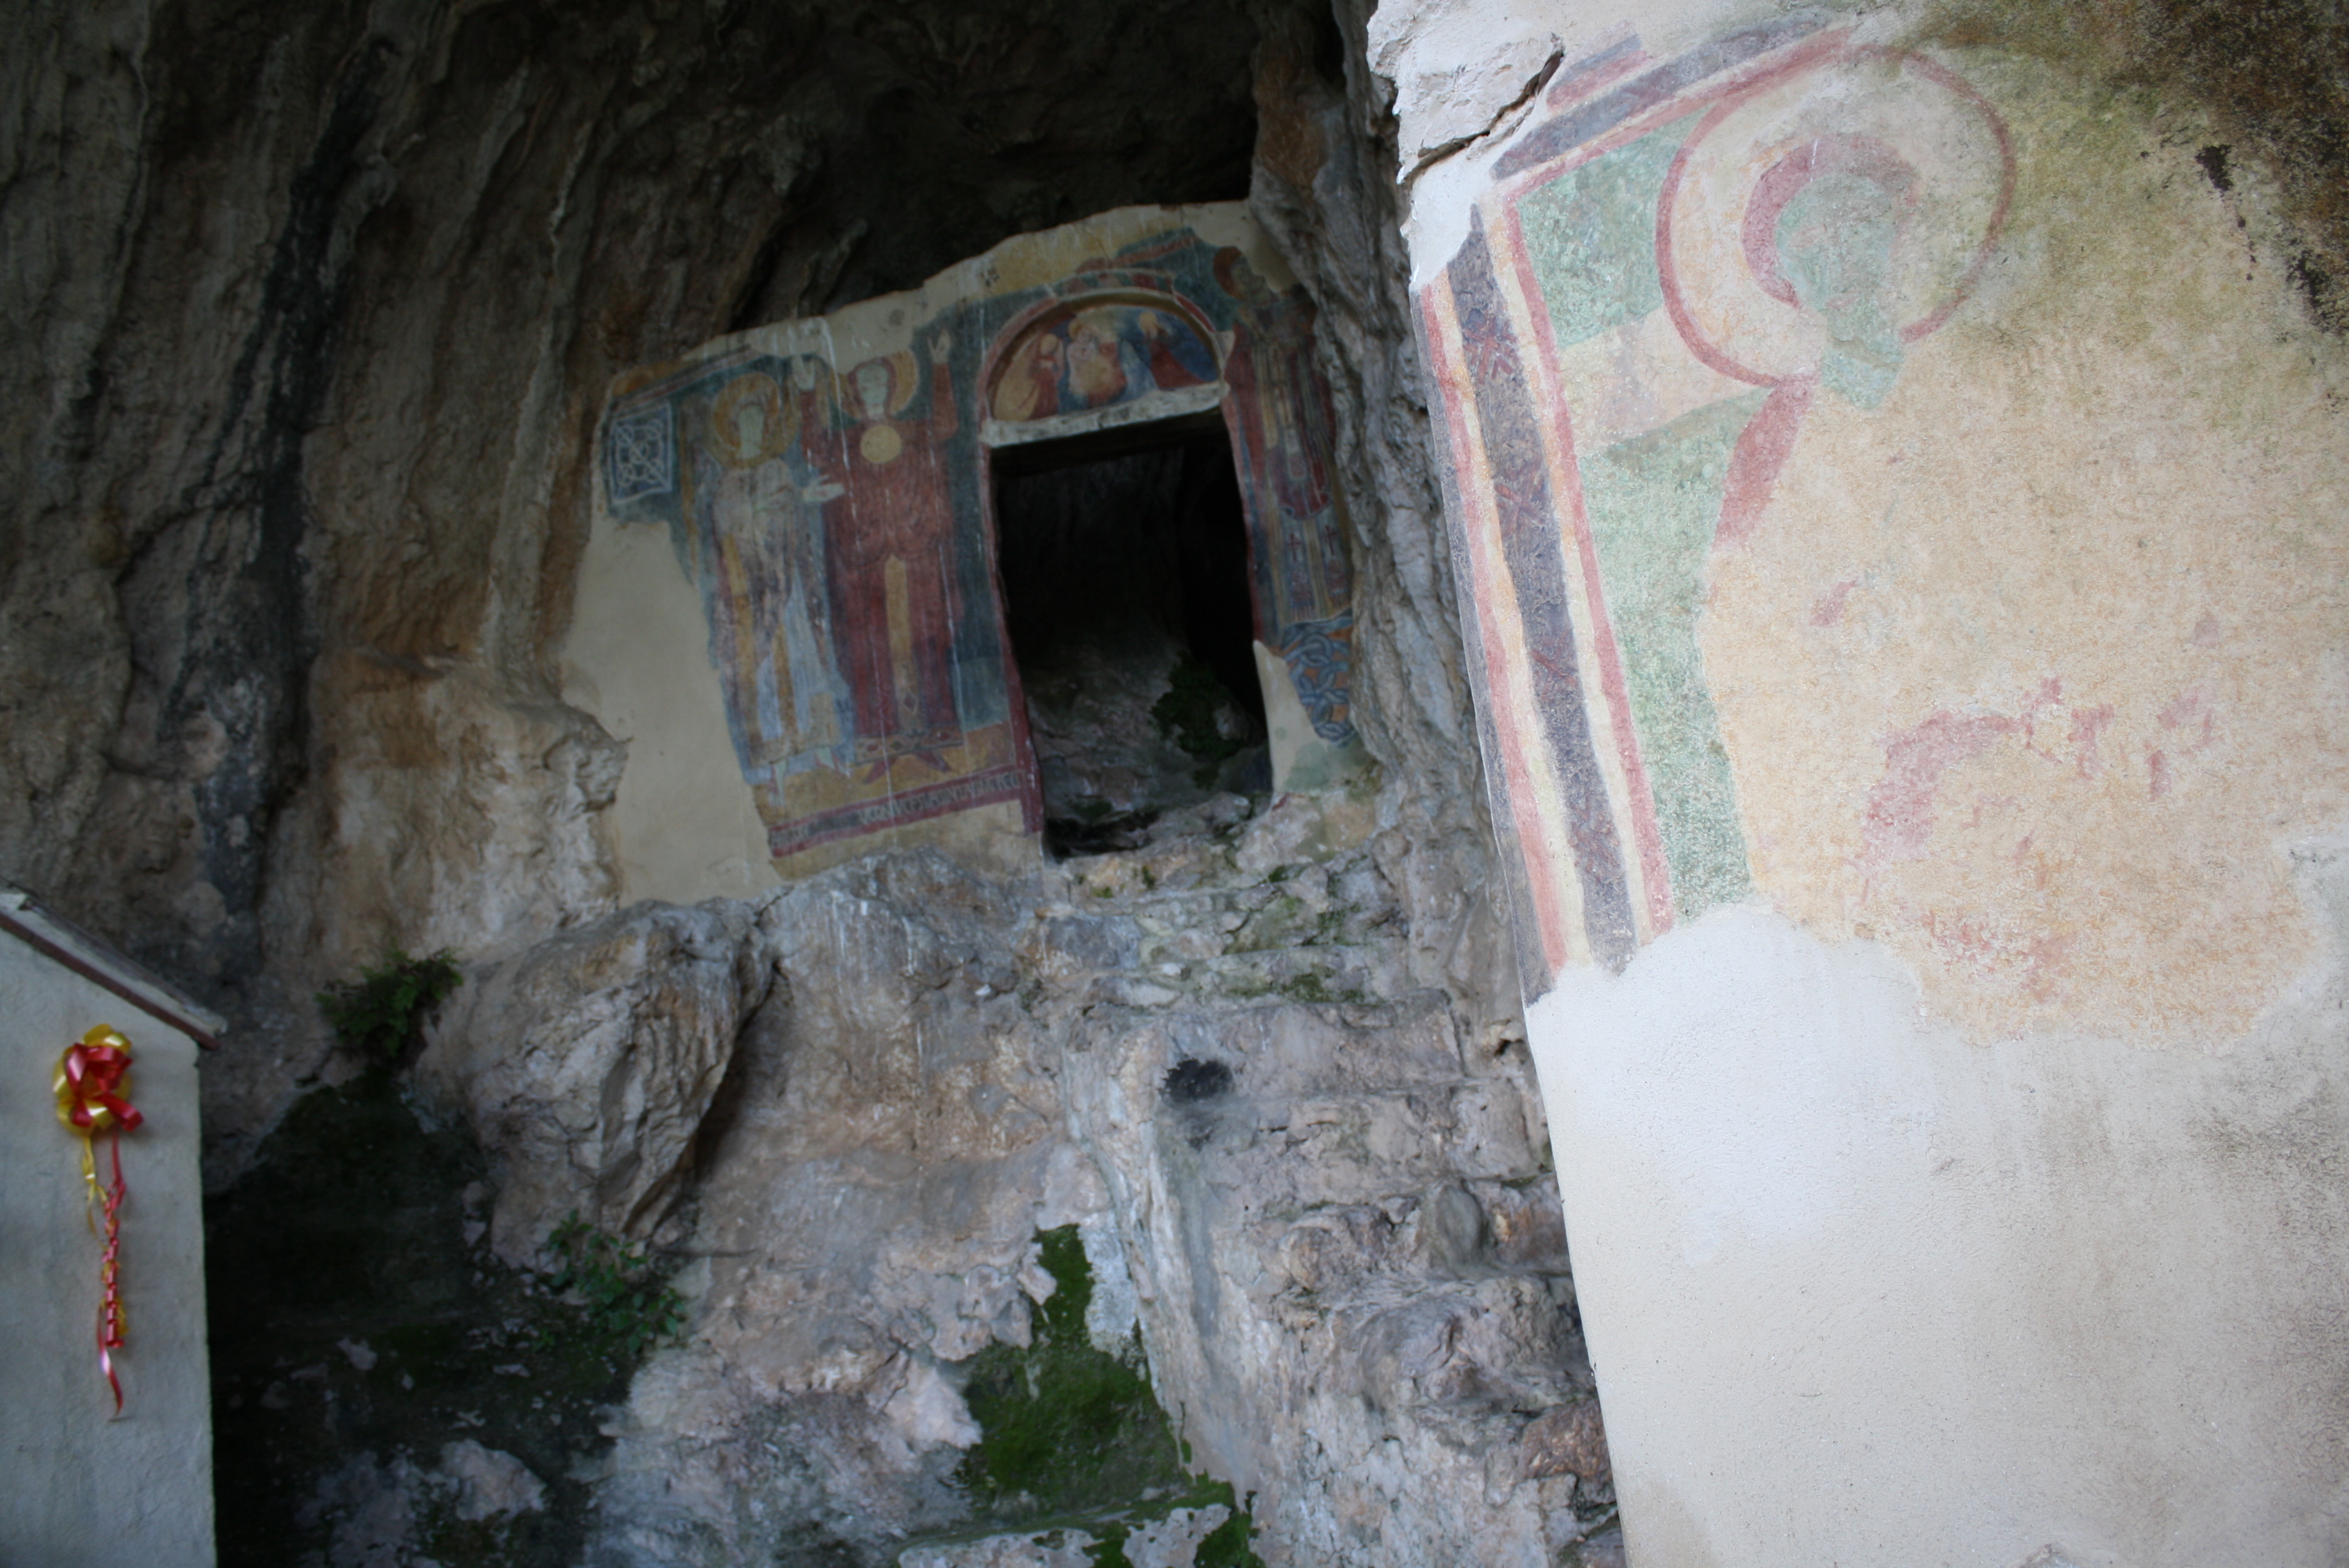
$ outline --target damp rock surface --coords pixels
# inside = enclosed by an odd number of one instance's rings
[[[561,700],[561,648],[585,531],[589,445],[608,378],[730,331],[907,286],[1005,238],[1124,204],[1238,199],[1251,182],[1253,51],[1274,5],[792,4],[727,12],[671,5],[311,5],[34,2],[13,10],[0,210],[10,255],[0,351],[21,394],[0,417],[1,546],[0,870],[231,1016],[237,1047],[205,1075],[212,1184],[231,1180],[329,1046],[308,997],[396,946],[506,954],[612,912],[616,882],[602,830],[628,744]]]
[[[878,856],[757,902],[645,913],[563,939],[533,955],[561,984],[509,986],[484,974],[472,1009],[446,1016],[412,1084],[320,1091],[265,1145],[264,1175],[333,1153],[340,1135],[288,1142],[322,1117],[406,1118],[413,1166],[443,1173],[411,1191],[399,1262],[360,1248],[350,1265],[431,1295],[451,1345],[481,1343],[480,1381],[521,1395],[547,1377],[523,1335],[479,1338],[495,1280],[525,1279],[497,1255],[550,1217],[543,1197],[511,1211],[502,1243],[481,1218],[512,1193],[595,1192],[571,1141],[540,1130],[604,1126],[615,1095],[592,1041],[575,1048],[585,1070],[471,1094],[447,1068],[465,1030],[543,1042],[642,1012],[641,963],[582,963],[660,928],[696,938],[657,950],[673,985],[712,975],[739,1022],[716,1059],[716,1094],[675,1073],[626,1078],[634,1117],[691,1127],[681,1200],[652,1231],[674,1274],[682,1319],[585,1408],[567,1451],[524,1449],[498,1410],[400,1398],[419,1329],[370,1320],[348,1294],[308,1323],[326,1376],[315,1389],[260,1363],[283,1315],[246,1300],[254,1346],[230,1397],[248,1400],[224,1451],[308,1511],[303,1541],[369,1531],[413,1555],[461,1525],[485,1541],[475,1562],[533,1563],[557,1539],[600,1563],[1100,1562],[1380,1564],[1440,1561],[1466,1542],[1479,1561],[1528,1560],[1612,1517],[1607,1480],[1542,1463],[1593,1397],[1543,1154],[1538,1103],[1520,1049],[1477,1047],[1446,994],[1422,985],[1369,801],[1290,796],[1215,828],[1196,813],[1143,850],[1044,865],[1025,880],[980,877],[934,853]],[[299,1453],[302,1427],[361,1398],[392,1409],[359,1454]],[[244,1244],[279,1189],[255,1177],[231,1199]],[[363,1326],[379,1361],[364,1372],[346,1349]],[[509,1452],[544,1490],[461,1446]],[[624,1223],[627,1204],[586,1212]]]

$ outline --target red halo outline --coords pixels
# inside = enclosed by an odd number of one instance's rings
[[[1902,342],[1914,342],[1940,328],[1973,291],[2002,232],[2016,182],[2017,162],[2010,132],[2001,116],[1980,92],[1941,64],[1920,54],[1879,46],[1845,46],[1808,66],[1809,70],[1866,58],[1891,59],[1978,109],[1993,136],[2001,160],[2001,187],[1983,236],[1965,272],[1939,307],[1898,330]],[[1776,85],[1775,80],[1758,83],[1713,107],[1680,150],[1669,169],[1659,199],[1656,232],[1658,272],[1665,307],[1684,344],[1702,364],[1721,374],[1754,386],[1775,387],[1795,377],[1764,373],[1733,360],[1698,329],[1684,300],[1672,260],[1672,211],[1685,170],[1694,152],[1719,124],[1765,88]]]

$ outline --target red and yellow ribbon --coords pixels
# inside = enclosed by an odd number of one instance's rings
[[[102,1299],[96,1330],[100,1367],[114,1395],[117,1413],[122,1408],[122,1393],[111,1355],[125,1345],[125,1322],[119,1285],[119,1210],[128,1191],[119,1157],[119,1133],[140,1127],[144,1116],[126,1099],[126,1078],[133,1057],[129,1040],[112,1027],[101,1025],[92,1028],[60,1057],[54,1081],[59,1121],[82,1140],[81,1166],[88,1191],[88,1220],[94,1233],[100,1209],[106,1217],[101,1273]],[[108,1134],[113,1179],[109,1188],[100,1185],[94,1150],[95,1139]]]

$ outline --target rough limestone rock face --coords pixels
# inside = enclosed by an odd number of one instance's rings
[[[394,946],[455,949],[467,971],[405,1093],[483,1147],[489,1178],[446,1218],[452,1279],[535,1263],[568,1213],[664,1251],[687,1315],[564,1466],[467,1438],[466,1405],[423,1408],[376,1448],[340,1449],[349,1411],[398,1406],[409,1348],[264,1377],[234,1430],[265,1435],[238,1461],[299,1471],[305,1505],[243,1536],[342,1561],[419,1563],[478,1524],[483,1563],[1070,1562],[1124,1526],[1008,1532],[975,1522],[963,1464],[983,1434],[965,1397],[974,1357],[1030,1344],[1055,1285],[1038,1233],[1075,1226],[1092,1272],[1093,1337],[1142,1363],[1198,1468],[1234,1485],[1268,1563],[1603,1561],[1612,1508],[1501,913],[1396,225],[1395,131],[1367,60],[1366,5],[320,5],[26,2],[13,8],[0,133],[0,348],[20,393],[0,414],[0,867],[233,1015],[231,1048],[205,1068],[211,1176],[231,1187],[308,1078],[346,1075],[306,998]],[[1248,197],[1315,300],[1358,575],[1354,717],[1378,770],[1347,796],[1211,799],[1164,818],[1143,846],[990,880],[931,856],[874,859],[752,901],[620,909],[603,825],[628,746],[559,699],[558,658],[586,521],[589,441],[608,377],[731,330],[899,288],[1005,237],[1125,203]],[[1131,1563],[1184,1564],[1228,1522],[1218,1501],[1143,1521],[1116,1543]],[[501,1325],[432,1319],[398,1344],[463,1338],[505,1377]],[[390,1330],[306,1320],[287,1331],[392,1346]]]
[[[1407,994],[1395,1004],[1265,1007],[1223,1017],[1100,1008],[1084,1021],[1070,1058],[1076,1125],[1112,1180],[1162,1390],[1211,1467],[1255,1495],[1259,1519],[1299,1562],[1435,1561],[1453,1542],[1475,1542],[1480,1561],[1542,1561],[1545,1507],[1568,1511],[1574,1482],[1528,1493],[1517,1438],[1529,1412],[1589,1395],[1571,1326],[1563,1250],[1508,1266],[1492,1255],[1490,1222],[1477,1194],[1536,1169],[1525,1097],[1509,1078],[1472,1076],[1441,996]]]
[[[1555,1194],[1541,1167],[1542,1126],[1519,1052],[1474,1047],[1444,993],[1418,985],[1378,800],[1287,799],[1253,820],[1230,799],[1163,820],[1157,843],[996,882],[933,854],[877,856],[753,903],[659,913],[738,944],[732,972],[779,975],[735,1042],[726,1086],[698,1141],[705,1162],[681,1241],[694,1306],[683,1345],[658,1352],[638,1376],[596,1482],[597,1562],[715,1563],[791,1556],[815,1541],[880,1555],[963,1517],[953,1473],[978,1432],[961,1397],[962,1364],[991,1344],[1028,1345],[1035,1305],[1056,1288],[1036,1260],[1039,1233],[1075,1225],[1098,1283],[1089,1326],[1106,1343],[1138,1333],[1157,1392],[1199,1465],[1250,1497],[1266,1562],[1366,1563],[1434,1562],[1469,1542],[1476,1561],[1540,1563],[1609,1514],[1595,1421],[1560,1424],[1590,1398]],[[547,1138],[476,1099],[475,1123],[512,1192],[543,1191],[544,1169],[575,1170]],[[1016,1534],[908,1551],[908,1563],[1056,1563],[1069,1542]],[[455,1035],[511,1013],[521,986],[492,974],[473,1010],[446,1024],[427,1066],[444,1082]],[[542,1088],[548,1121],[570,1126],[598,1079]],[[1150,1546],[1178,1563],[1212,1524]],[[592,951],[600,929],[540,951]]]
[[[0,416],[0,868],[230,1014],[240,1046],[206,1074],[214,1181],[233,1176],[327,1045],[307,997],[388,948],[508,951],[611,911],[610,872],[594,825],[616,778],[620,743],[560,699],[554,660],[583,539],[588,438],[609,376],[730,330],[901,287],[1010,234],[1131,201],[1238,198],[1248,184],[1250,22],[1243,7],[779,4],[732,14],[684,5],[256,4],[13,5],[0,151],[0,228],[13,259],[0,287],[0,351],[18,394]]]
[[[571,1212],[603,1229],[636,1237],[653,1233],[690,1173],[694,1141],[730,1064],[745,1021],[768,999],[774,969],[750,936],[750,911],[720,904],[688,909],[646,903],[574,931],[477,972],[449,1009],[438,1038],[416,1066],[419,1084],[460,1109],[506,1163],[491,1232],[494,1250],[512,1263],[535,1258],[547,1234]]]
[[[1299,20],[1268,30],[1257,64],[1258,146],[1250,204],[1318,304],[1317,340],[1336,405],[1343,488],[1364,539],[1358,552],[1357,721],[1388,779],[1382,805],[1395,823],[1381,852],[1409,914],[1408,941],[1414,979],[1450,993],[1479,1042],[1493,1046],[1522,1035],[1506,909],[1492,887],[1492,835],[1478,768],[1475,720],[1464,671],[1456,587],[1430,447],[1400,230],[1392,88],[1371,72],[1366,55],[1367,3],[1341,0],[1335,6],[1343,43],[1330,75],[1318,69],[1312,32]]]

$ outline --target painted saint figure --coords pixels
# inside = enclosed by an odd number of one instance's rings
[[[827,764],[844,734],[844,684],[832,647],[831,615],[823,582],[824,504],[840,492],[792,457],[797,423],[774,377],[755,369],[726,382],[706,406],[707,440],[695,444],[688,469],[692,540],[710,625],[712,655],[724,685],[730,726],[745,773],[788,772]]]
[[[892,757],[935,754],[962,739],[954,672],[954,631],[962,613],[954,575],[955,511],[939,445],[958,428],[947,353],[950,339],[942,333],[930,346],[928,407],[911,418],[923,379],[912,350],[863,362],[843,378],[836,393],[827,385],[802,396],[802,441],[811,464],[841,490],[826,505],[833,639],[854,695],[853,763],[881,770]]]
[[[1827,334],[1816,372],[1821,383],[1859,408],[1879,407],[1898,376],[1906,353],[1894,313],[1896,249],[1903,242],[1916,206],[1917,172],[1895,150],[1874,137],[1825,134],[1806,142],[1771,166],[1758,181],[1749,201],[1742,237],[1748,267],[1766,294],[1816,315]]]

